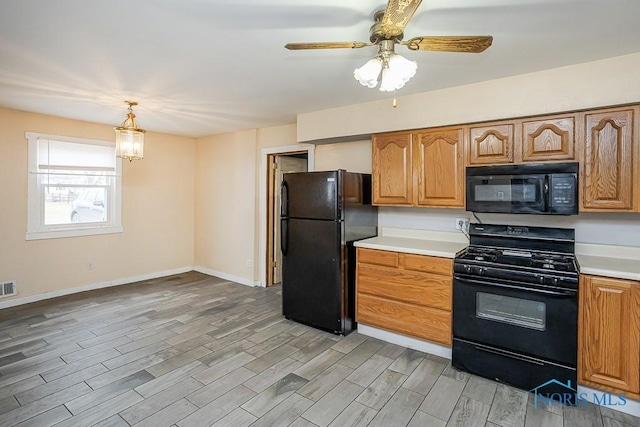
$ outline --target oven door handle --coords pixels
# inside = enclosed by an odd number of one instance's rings
[[[479,280],[468,278],[462,278],[458,276],[454,276],[454,280],[466,283],[502,288],[511,289],[529,292],[561,297],[572,297],[577,294],[577,290],[556,290],[544,289],[537,287],[522,286]]]

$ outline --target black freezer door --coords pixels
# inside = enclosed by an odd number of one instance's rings
[[[341,209],[340,205],[342,201],[341,186],[344,170],[336,171],[293,173],[284,174],[282,186],[282,206],[281,213],[283,217],[295,218],[329,220],[341,220]]]
[[[283,313],[286,318],[338,333],[343,333],[343,293],[345,289],[343,279],[341,234],[343,222],[289,218],[284,226],[282,239],[283,253],[283,283],[282,287]]]

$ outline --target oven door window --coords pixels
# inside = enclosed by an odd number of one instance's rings
[[[488,293],[478,292],[476,295],[476,316],[482,319],[510,324],[522,327],[543,331],[546,329],[546,304],[542,302],[499,295]]]

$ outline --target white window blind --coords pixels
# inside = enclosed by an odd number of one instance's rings
[[[90,144],[86,143],[66,142],[39,138],[38,139],[38,168],[40,173],[47,173],[47,171],[63,170],[72,171],[84,171],[82,172],[94,171],[105,174],[115,175],[116,163],[115,150],[115,146]]]

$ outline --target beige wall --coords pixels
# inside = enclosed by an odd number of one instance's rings
[[[297,124],[213,136],[196,140],[152,133],[148,134],[144,160],[123,166],[123,234],[25,242],[26,220],[26,131],[111,140],[113,136],[112,127],[10,110],[0,110],[0,124],[4,131],[0,137],[0,177],[5,184],[0,192],[2,207],[0,211],[0,281],[16,279],[22,296],[194,266],[250,285],[260,278],[260,239],[264,231],[260,228],[261,149],[295,145],[296,141],[325,139],[399,129],[423,127],[640,101],[640,82],[635,71],[640,68],[640,54],[622,57],[422,94],[400,97],[397,109],[390,108],[388,100],[299,115]],[[371,172],[371,149],[369,140],[316,146],[315,165],[316,170],[344,169],[360,172]],[[382,218],[390,224],[432,223],[429,211],[407,220],[400,212],[389,211]],[[86,271],[87,260],[96,265],[94,270]]]
[[[144,161],[123,162],[122,209],[123,233],[95,236],[26,241],[27,199],[27,143],[25,131],[104,140],[114,140],[113,128],[109,126],[11,110],[0,109],[0,179],[3,183],[0,192],[0,281],[16,280],[20,297],[136,277],[193,266],[194,204],[194,178],[192,166],[195,154],[195,143],[193,139],[153,133],[147,133]],[[94,269],[89,271],[86,267],[88,260],[93,263]]]
[[[264,267],[260,247],[261,238],[266,231],[262,228],[261,187],[264,181],[261,176],[262,149],[296,145],[296,125],[285,125],[276,127],[212,136],[198,139],[196,153],[196,184],[195,196],[196,206],[195,267],[202,271],[246,284],[253,284],[259,281]],[[361,172],[371,172],[371,156],[370,141],[357,141],[348,143],[318,146],[315,150],[315,166],[316,170],[344,169]]]
[[[260,151],[264,148],[292,145],[296,143],[297,126],[293,124],[288,125],[258,129],[256,135],[256,153],[259,157]]]
[[[195,218],[196,235],[195,240],[195,265],[202,271],[210,273],[218,273],[221,277],[247,284],[254,284],[254,264],[256,169],[256,130],[250,130],[197,139],[195,169],[196,173],[195,196],[196,213]]]
[[[637,71],[640,67],[640,53],[609,59],[425,93],[398,98],[398,108],[393,109],[387,100],[298,115],[298,141],[314,141],[387,131],[445,125],[557,112],[628,103],[640,103],[640,81]],[[633,246],[640,246],[640,214],[600,213],[583,213],[577,216],[557,218],[558,226],[576,229],[576,241],[584,243],[611,244]],[[420,229],[455,232],[455,217],[471,217],[470,213],[459,209],[392,208],[384,207],[379,209],[379,226],[386,227]],[[548,225],[548,218],[537,216],[480,214],[481,219],[487,222],[526,225]],[[371,154],[363,146],[360,151],[363,157]],[[318,144],[318,150],[325,146]],[[351,155],[358,156],[352,150]]]
[[[352,172],[367,173],[371,173],[372,165],[372,158],[371,139],[366,140],[341,143],[316,145],[315,158],[315,170],[325,170],[344,169]]]
[[[312,141],[397,130],[429,127],[548,113],[635,102],[640,101],[640,79],[637,74],[640,67],[640,53],[494,80],[413,95],[398,97],[398,107],[394,109],[388,99],[298,115],[298,141]]]

